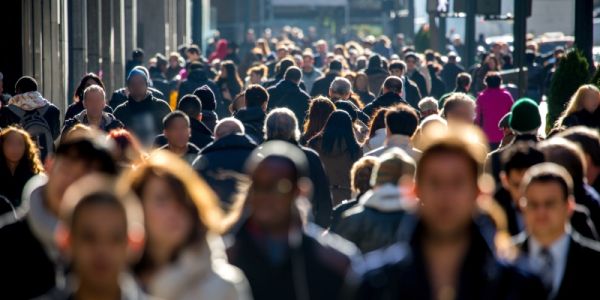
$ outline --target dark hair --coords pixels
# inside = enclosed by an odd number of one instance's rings
[[[15,92],[18,94],[36,91],[38,90],[38,86],[37,81],[32,77],[28,76],[24,76],[20,78],[19,78],[15,85]]]
[[[124,223],[126,227],[128,222],[126,210],[123,203],[121,201],[115,194],[106,192],[95,192],[81,198],[77,203],[70,214],[67,223],[72,231],[78,217],[81,213],[81,211],[85,210],[87,207],[100,206],[100,205],[110,207],[114,209],[120,213],[125,221]],[[127,234],[127,227],[125,231],[126,236]]]
[[[524,191],[534,183],[556,183],[561,187],[563,198],[566,201],[570,195],[573,195],[574,190],[573,181],[567,170],[561,166],[553,163],[543,163],[532,167],[527,171],[521,184],[521,191]]]
[[[295,63],[291,58],[287,57],[279,61],[276,65],[276,71],[275,78],[276,78],[280,79],[285,77],[284,76],[287,70],[291,67],[295,66]]]
[[[169,113],[163,118],[163,127],[167,130],[175,119],[180,118],[184,119],[189,127],[190,125],[190,119],[184,112],[177,110],[174,111]]]
[[[462,91],[466,91],[466,87],[471,84],[472,80],[470,73],[462,72],[458,74],[456,78],[456,87]]]
[[[416,112],[413,108],[407,105],[401,104],[389,110],[385,114],[385,124],[387,129],[393,134],[397,134],[401,135],[412,136],[416,130],[418,126],[419,122],[419,118]]]
[[[77,138],[67,139],[59,144],[55,153],[55,157],[62,157],[85,162],[90,167],[96,171],[102,173],[113,175],[117,175],[117,167],[112,155],[111,149],[104,139],[101,140],[97,138],[85,137],[79,137]]]
[[[335,110],[329,117],[322,131],[322,150],[324,153],[332,155],[340,153],[348,152],[353,159],[358,159],[360,156],[360,146],[356,140],[350,115],[346,112],[341,110]]]
[[[322,130],[332,112],[336,109],[335,105],[332,101],[325,97],[318,97],[313,99],[310,103],[306,120],[303,126],[303,130],[304,140],[308,141]]]
[[[341,71],[343,67],[341,62],[335,59],[330,62],[328,67],[329,71]]]
[[[417,163],[417,166],[415,179],[418,183],[422,179],[424,166],[428,160],[435,156],[445,154],[451,154],[463,157],[468,161],[469,167],[474,179],[474,184],[477,184],[477,180],[482,169],[483,168],[471,154],[467,148],[466,149],[467,145],[453,142],[445,142],[437,143],[429,147],[422,153],[421,157]]]
[[[226,70],[227,77],[225,78],[222,77],[222,73],[219,74],[215,80],[216,84],[220,86],[224,83],[230,91],[232,96],[237,94],[241,92],[243,85],[243,83],[238,73],[236,64],[230,60],[226,60],[221,63],[221,70]]]
[[[302,77],[302,73],[300,69],[298,67],[292,66],[293,67],[289,67],[285,73],[284,78],[285,80],[289,80],[294,82],[298,82],[300,81]]]
[[[564,167],[568,171],[572,178],[576,190],[579,190],[583,186],[585,170],[585,160],[583,152],[579,146],[574,143],[563,138],[557,138],[559,137],[544,141],[538,144],[538,149],[544,154],[546,161],[558,164]]]
[[[254,84],[249,86],[245,91],[246,107],[261,107],[265,103],[267,103],[269,99],[269,95],[266,89],[259,85]]]
[[[585,152],[585,154],[589,155],[592,161],[595,166],[600,166],[600,135],[597,130],[582,126],[575,126],[577,127],[572,127],[556,135],[558,137],[562,137],[575,143],[579,144],[581,149]]]
[[[535,165],[541,163],[545,161],[544,154],[540,151],[536,149],[534,143],[524,142],[516,142],[516,143],[506,148],[506,150],[502,152],[500,159],[503,171],[508,175],[512,170],[526,170]]]
[[[487,73],[484,79],[485,83],[488,88],[499,88],[502,82],[502,78],[498,72],[490,72],[488,73]]]
[[[403,83],[401,79],[399,77],[395,76],[390,76],[385,79],[385,80],[383,84],[383,87],[389,91],[395,93],[401,93],[403,88]]]
[[[405,54],[404,59],[407,60],[411,58],[417,61],[419,60],[417,56],[414,52],[409,52]]]
[[[144,51],[140,48],[138,48],[132,51],[132,58],[135,59],[142,59],[144,55]]]
[[[195,95],[189,95],[189,94],[182,97],[177,106],[177,109],[185,113],[188,117],[193,118],[197,118],[200,113],[201,113],[202,109],[202,104],[199,98]]]
[[[406,69],[406,63],[402,61],[398,60],[394,60],[392,61],[391,61],[388,67],[388,68],[391,72],[392,69],[400,69],[403,71],[407,70]]]
[[[199,55],[201,54],[199,46],[195,44],[193,44],[186,48],[186,53],[191,53]]]
[[[376,130],[384,128],[386,128],[385,123],[385,115],[387,111],[387,108],[383,107],[385,108],[380,108],[374,112],[373,116],[370,120],[368,137],[371,138],[375,135]]]
[[[214,93],[210,87],[206,85],[203,85],[203,86],[196,89],[193,93],[200,100],[202,109],[206,110],[213,111],[216,109],[216,101]]]
[[[82,100],[85,88],[86,82],[91,79],[91,80],[95,81],[96,84],[104,89],[105,89],[105,87],[102,81],[99,76],[94,73],[89,73],[82,77],[78,86],[75,91],[74,98],[73,98],[75,102]]]

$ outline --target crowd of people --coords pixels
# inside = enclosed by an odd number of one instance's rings
[[[548,136],[541,134],[542,118],[539,108],[551,77],[566,49],[557,49],[549,58],[539,54],[535,42],[528,42],[527,59],[531,69],[526,97],[517,100],[515,87],[504,83],[500,70],[511,66],[509,46],[497,42],[481,53],[480,65],[461,67],[458,43],[449,53],[418,52],[410,45],[391,43],[387,37],[331,45],[325,40],[312,40],[289,28],[276,37],[249,32],[241,45],[217,38],[204,53],[194,44],[168,55],[156,54],[148,60],[139,48],[126,65],[126,86],[106,92],[102,78],[92,72],[83,76],[65,113],[42,95],[36,79],[24,75],[16,83],[14,96],[7,96],[0,109],[0,299],[366,299],[596,299],[595,280],[600,268],[600,89],[594,85],[583,85],[576,91]]]

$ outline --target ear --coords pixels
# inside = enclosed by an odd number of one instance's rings
[[[128,231],[128,252],[129,258],[131,262],[136,262],[140,259],[143,254],[145,246],[146,239],[145,238],[145,232],[144,228],[142,224],[132,224]]]
[[[61,223],[60,222],[54,234],[55,241],[58,248],[61,252],[67,256],[71,256],[70,255],[71,235],[69,229]]]
[[[576,204],[575,199],[573,195],[570,195],[567,199],[567,207],[569,219],[573,214],[575,210],[576,206]]]
[[[44,163],[44,169],[46,170],[46,174],[50,173],[53,167],[54,161],[55,161],[55,157],[54,154],[49,154],[51,155],[48,155]]]
[[[197,120],[200,121],[202,121],[203,115],[202,113],[199,113],[198,117],[197,115]]]
[[[505,171],[501,171],[500,174],[499,174],[502,186],[504,189],[508,189],[508,188],[510,185],[508,181],[508,177]]]

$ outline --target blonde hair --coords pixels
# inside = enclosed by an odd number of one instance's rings
[[[593,92],[598,96],[600,96],[600,90],[595,85],[591,84],[587,84],[580,86],[570,99],[565,109],[561,115],[555,123],[555,127],[559,127],[562,126],[565,118],[582,109],[582,103],[583,99],[587,93]]]

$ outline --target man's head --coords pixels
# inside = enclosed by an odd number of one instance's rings
[[[424,224],[430,234],[435,237],[452,238],[464,233],[468,228],[477,209],[476,201],[480,194],[478,182],[483,171],[483,165],[487,152],[487,142],[483,133],[472,125],[458,125],[454,130],[445,131],[432,127],[424,133],[423,153],[417,164],[415,193],[420,201],[419,213]]]
[[[398,60],[392,60],[388,67],[390,74],[390,75],[395,76],[402,78],[406,72],[407,67],[405,62]]]
[[[190,120],[188,116],[182,111],[173,111],[165,116],[163,120],[163,132],[168,142],[169,146],[180,148],[187,147],[191,134],[190,124]]]
[[[328,45],[326,41],[324,40],[320,40],[316,42],[315,45],[318,53],[322,54],[326,54],[328,51]]]
[[[502,83],[502,78],[499,72],[487,72],[489,73],[485,76],[484,81],[487,87],[490,88],[500,88],[500,87]]]
[[[16,94],[20,94],[29,92],[33,92],[38,90],[38,86],[37,81],[32,77],[28,76],[24,76],[20,78],[16,81],[15,88],[15,92]]]
[[[329,72],[332,72],[339,73],[342,71],[343,67],[342,63],[338,60],[336,59],[334,59],[330,61],[328,67],[329,65]]]
[[[558,137],[562,137],[579,145],[585,155],[587,170],[586,169],[587,182],[591,184],[596,181],[600,173],[600,135],[598,131],[584,126],[575,126],[577,127],[572,127],[555,136]]]
[[[341,77],[336,77],[330,85],[329,90],[329,94],[330,98],[334,101],[339,100],[344,100],[349,99],[352,92],[352,86],[349,80],[345,78]]]
[[[376,187],[388,184],[394,185],[398,185],[406,180],[413,182],[415,170],[415,161],[401,149],[391,149],[386,152],[378,159],[378,163],[374,166],[371,181],[371,186]]]
[[[385,80],[383,84],[383,91],[384,93],[388,93],[401,94],[403,89],[403,84],[402,79],[396,76],[390,76],[385,79]]]
[[[287,108],[277,108],[270,111],[265,120],[264,126],[265,140],[280,140],[297,142],[300,137],[300,132],[297,119],[293,112]]]
[[[310,72],[314,66],[314,56],[312,52],[313,51],[306,51],[302,54],[303,62],[303,69],[304,69]]]
[[[84,90],[83,97],[83,105],[87,112],[87,116],[92,116],[96,118],[100,118],[106,105],[105,92],[103,88],[98,85],[92,85]]]
[[[132,57],[133,61],[140,63],[143,63],[144,57],[144,51],[141,49],[139,48],[132,51]]]
[[[570,174],[576,190],[581,189],[584,183],[584,180],[586,173],[585,155],[578,145],[566,139],[558,137],[555,137],[539,143],[537,146],[540,151],[544,153],[545,159],[546,161],[558,164],[565,168]]]
[[[127,78],[127,88],[132,99],[139,101],[143,100],[146,96],[148,92],[148,78],[147,74],[143,71],[139,69],[134,68],[130,72]]]
[[[575,202],[573,194],[573,183],[568,171],[559,165],[552,163],[543,163],[534,166],[529,169],[525,175],[521,184],[521,192],[523,196],[520,201],[521,210],[523,213],[526,230],[533,238],[544,246],[549,246],[564,234],[566,225],[569,221],[575,206]]]
[[[431,97],[426,97],[419,101],[418,106],[419,109],[421,113],[421,119],[423,119],[431,115],[436,115],[439,113],[438,102],[435,98]]]
[[[288,81],[290,81],[296,84],[299,84],[302,78],[302,72],[299,67],[292,66],[287,69],[284,75],[284,79]]]
[[[410,52],[406,54],[404,58],[407,66],[407,70],[410,72],[414,71],[417,67],[417,65],[419,60],[416,54],[414,53]]]
[[[191,119],[201,120],[202,114],[201,115],[202,109],[202,104],[199,98],[193,94],[191,95],[186,95],[182,97],[177,106],[177,109],[183,112]]]
[[[545,161],[544,154],[535,148],[535,144],[524,142],[518,142],[505,149],[502,153],[501,158],[502,171],[500,172],[500,176],[502,187],[510,193],[512,200],[516,202],[521,198],[520,189],[520,185],[525,172],[531,167]]]
[[[237,119],[232,117],[228,117],[220,120],[216,125],[214,131],[215,139],[218,140],[226,136],[234,134],[245,134],[245,129],[243,124]]]
[[[415,110],[411,107],[404,104],[400,104],[395,107],[388,110],[385,114],[385,123],[388,137],[394,135],[401,135],[411,137],[413,136],[419,124],[419,119],[418,115]]]
[[[213,111],[216,109],[216,103],[215,96],[212,90],[207,85],[203,85],[205,86],[200,87],[195,90],[193,94],[198,97],[201,103],[202,110]]]
[[[289,52],[288,47],[285,45],[282,44],[278,46],[276,50],[277,58],[277,60],[281,60],[287,56],[288,56]]]
[[[266,110],[267,104],[269,99],[269,95],[266,89],[260,85],[251,85],[245,90],[245,94],[246,106],[247,108],[256,107],[260,107],[264,110]]]
[[[472,79],[470,74],[465,72],[462,72],[457,75],[456,80],[456,87],[461,91],[468,92],[470,89],[472,83]]]
[[[186,49],[186,54],[188,61],[193,62],[199,61],[201,58],[201,54],[200,49],[197,45],[193,44]]]
[[[444,104],[442,115],[447,121],[456,123],[457,122],[459,123],[472,124],[475,118],[475,101],[471,97],[466,94],[462,93],[454,93],[448,97]]]
[[[355,162],[350,172],[352,191],[360,196],[372,188],[371,181],[372,173],[374,166],[378,163],[378,159],[374,157],[367,156],[363,156],[362,158]]]

